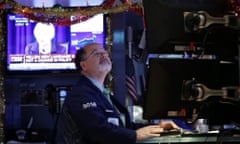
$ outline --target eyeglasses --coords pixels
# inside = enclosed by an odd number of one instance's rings
[[[101,52],[99,51],[93,50],[88,56],[83,59],[83,61],[87,60],[88,58],[92,56],[97,57],[99,57],[104,56],[109,57],[109,53],[106,51]]]

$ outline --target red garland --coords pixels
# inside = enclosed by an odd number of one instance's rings
[[[108,0],[104,1],[104,3],[102,4],[102,8],[104,8],[104,9],[109,7],[112,6],[115,1],[116,0]]]
[[[29,13],[24,12],[26,13],[22,13],[20,10],[19,13],[20,13],[25,17],[38,22],[43,22],[52,23],[56,25],[66,26],[74,24],[85,21],[92,17],[93,16],[79,16],[77,17],[73,20],[69,19],[71,18],[57,19],[58,18],[54,19],[55,18],[51,19],[42,17],[31,16],[33,15]]]
[[[43,17],[38,17],[30,13],[22,12],[21,10],[17,12],[28,18],[38,22],[43,22],[52,23],[58,25],[65,26],[74,24],[85,21],[92,17],[93,16],[79,16],[77,17],[73,20],[72,20],[69,18],[59,19],[59,18],[54,19],[54,18],[51,19]],[[104,3],[99,6],[100,7],[105,8],[103,9],[109,8],[114,4],[115,0],[107,0],[103,2]]]
[[[52,18],[41,16],[37,16],[32,13],[25,12],[20,9],[21,10],[16,10],[17,12],[28,18],[38,22],[42,22],[53,23],[53,24],[65,26],[74,24],[85,21],[92,17],[94,16],[76,16],[74,20],[71,20],[70,17],[66,18],[59,19],[59,18],[53,16]],[[106,9],[112,7],[114,3],[117,0],[105,0],[99,7]],[[143,15],[142,9],[140,8],[130,8],[130,10],[140,15]],[[129,3],[128,0],[121,0],[122,3],[125,4]],[[14,4],[12,5],[17,4],[15,1],[10,1]]]
[[[231,12],[232,11],[236,12],[234,13],[239,13],[240,11],[240,2],[237,0],[227,0],[227,11]]]

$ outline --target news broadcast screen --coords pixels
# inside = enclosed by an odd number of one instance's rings
[[[94,16],[90,18],[86,21],[75,24],[68,26],[62,26],[54,25],[50,23],[43,23],[34,21],[27,18],[21,15],[15,14],[7,14],[7,44],[6,42],[7,50],[7,71],[24,71],[59,70],[74,70],[75,68],[74,59],[76,50],[81,48],[86,44],[92,42],[96,42],[100,43],[104,46],[105,39],[104,32],[104,14],[99,14]]]

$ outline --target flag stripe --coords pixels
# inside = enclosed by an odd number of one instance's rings
[[[126,89],[128,96],[132,99],[133,103],[137,103],[138,100],[136,83],[135,72],[134,65],[132,59],[128,56],[126,54],[126,79],[125,77],[126,85]]]
[[[135,81],[136,83],[135,78],[134,76],[129,77],[131,76],[127,76],[126,78],[127,84],[126,82],[127,86],[127,90],[129,95],[133,100],[135,103],[137,100],[137,95],[136,86]]]

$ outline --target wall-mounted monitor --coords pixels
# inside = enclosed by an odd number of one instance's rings
[[[217,60],[207,60],[185,59],[173,59],[157,58],[153,58],[149,60],[148,74],[147,77],[147,90],[146,95],[144,99],[144,113],[143,115],[144,119],[151,120],[165,118],[180,118],[191,119],[193,115],[193,109],[197,109],[196,114],[201,105],[206,104],[209,100],[211,103],[211,98],[201,103],[194,101],[186,101],[182,100],[181,96],[183,91],[183,87],[184,81],[191,80],[195,79],[196,83],[200,83],[206,85],[209,89],[220,90],[224,87],[231,86],[238,86],[239,80],[239,71],[237,65],[239,64],[236,62],[228,63]],[[229,117],[222,116],[226,118],[222,118],[220,122],[229,120]],[[208,112],[211,113],[213,109],[208,109],[204,114]],[[221,113],[230,113],[227,109]],[[189,93],[193,92],[190,88],[188,92]],[[212,121],[216,122],[214,118]]]
[[[185,0],[181,1],[175,0],[143,0],[145,21],[146,21],[146,48],[148,53],[171,54],[173,53],[182,54],[185,52],[191,52],[196,51],[201,54],[203,50],[205,54],[209,54],[216,55],[220,59],[231,59],[237,55],[238,37],[238,31],[226,27],[222,24],[215,24],[208,27],[204,29],[198,31],[188,32],[185,29],[184,12],[191,12],[206,11],[210,15],[214,17],[222,17],[227,13],[226,9],[227,7],[226,0]],[[193,19],[191,23],[194,23]]]
[[[92,42],[96,42],[101,43],[104,47],[105,41],[105,21],[104,14],[99,14],[92,17],[87,20],[73,25],[65,26],[54,25],[50,23],[43,23],[34,21],[23,16],[18,14],[8,13],[6,15],[6,33],[7,37],[6,46],[6,54],[7,58],[6,63],[6,72],[10,74],[11,73],[22,72],[26,73],[31,72],[53,72],[74,71],[75,69],[74,59],[76,50],[80,48],[87,43]],[[75,17],[71,17],[72,19]]]

